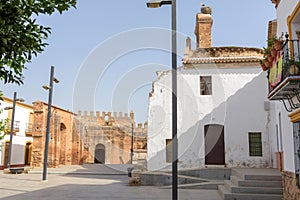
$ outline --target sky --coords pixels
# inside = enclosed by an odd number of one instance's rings
[[[25,99],[25,103],[30,104],[37,100],[48,101],[48,92],[43,90],[42,86],[49,83],[50,67],[55,66],[54,76],[61,81],[53,87],[53,104],[67,110],[77,113],[78,110],[96,111],[127,112],[134,111],[136,122],[147,122],[148,106],[148,99],[152,82],[156,80],[156,72],[160,70],[169,70],[171,65],[171,6],[165,6],[155,9],[146,8],[146,0],[114,1],[94,0],[78,0],[76,9],[73,8],[61,15],[57,14],[50,16],[39,16],[38,21],[42,25],[52,27],[52,32],[47,41],[48,45],[43,52],[26,65],[27,69],[24,72],[24,84],[20,86],[13,84],[6,84],[0,83],[0,88],[6,97],[13,98],[13,92],[17,92],[18,97]],[[200,11],[201,3],[212,7],[213,26],[212,31],[212,40],[213,46],[236,46],[261,48],[266,46],[267,30],[268,21],[275,19],[276,15],[274,4],[267,0],[254,0],[250,1],[230,0],[177,0],[178,60],[178,66],[180,66],[187,35],[194,41],[195,16]]]

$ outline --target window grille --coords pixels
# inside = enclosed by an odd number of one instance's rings
[[[262,156],[262,146],[261,133],[259,132],[255,133],[249,133],[249,155],[252,156]]]

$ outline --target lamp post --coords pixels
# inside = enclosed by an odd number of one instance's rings
[[[131,141],[131,155],[130,153],[131,160],[131,164],[133,164],[133,149],[134,135],[133,136],[134,132],[134,125],[132,122],[132,126],[131,129],[132,127]]]
[[[45,143],[44,156],[43,173],[43,180],[46,180],[47,178],[47,167],[48,151],[48,147],[50,139],[50,122],[51,114],[52,100],[53,86],[53,82],[57,83],[60,81],[54,77],[54,66],[51,66],[50,77],[50,82],[48,87],[48,85],[44,85],[43,87],[45,90],[49,90],[48,103],[48,110],[47,117],[46,132]]]
[[[7,168],[10,168],[11,164],[11,160],[12,146],[13,135],[14,125],[15,108],[16,104],[17,101],[21,102],[25,101],[23,99],[19,98],[17,98],[17,94],[18,93],[14,92],[13,102],[13,106],[11,107],[7,107],[3,109],[7,110],[12,109],[11,123],[10,132],[10,142],[8,154]]]
[[[177,129],[177,34],[176,13],[176,0],[149,0],[151,1],[147,2],[147,7],[152,8],[157,8],[162,6],[163,5],[171,4],[172,8],[171,19],[172,17],[172,198],[173,200],[177,200],[178,198],[178,168],[177,164],[178,158],[178,150]]]

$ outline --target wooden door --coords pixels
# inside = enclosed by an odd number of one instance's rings
[[[224,165],[225,163],[225,152],[224,147],[225,149],[224,140],[224,126],[220,125],[212,124],[208,125],[205,125],[204,130],[205,128],[205,164],[208,165]]]

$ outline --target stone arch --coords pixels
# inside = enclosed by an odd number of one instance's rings
[[[105,164],[105,146],[102,144],[97,144],[95,148],[94,161],[94,163]]]
[[[24,165],[27,166],[31,166],[32,150],[32,142],[30,141],[28,142],[26,142],[25,145],[24,160]]]

